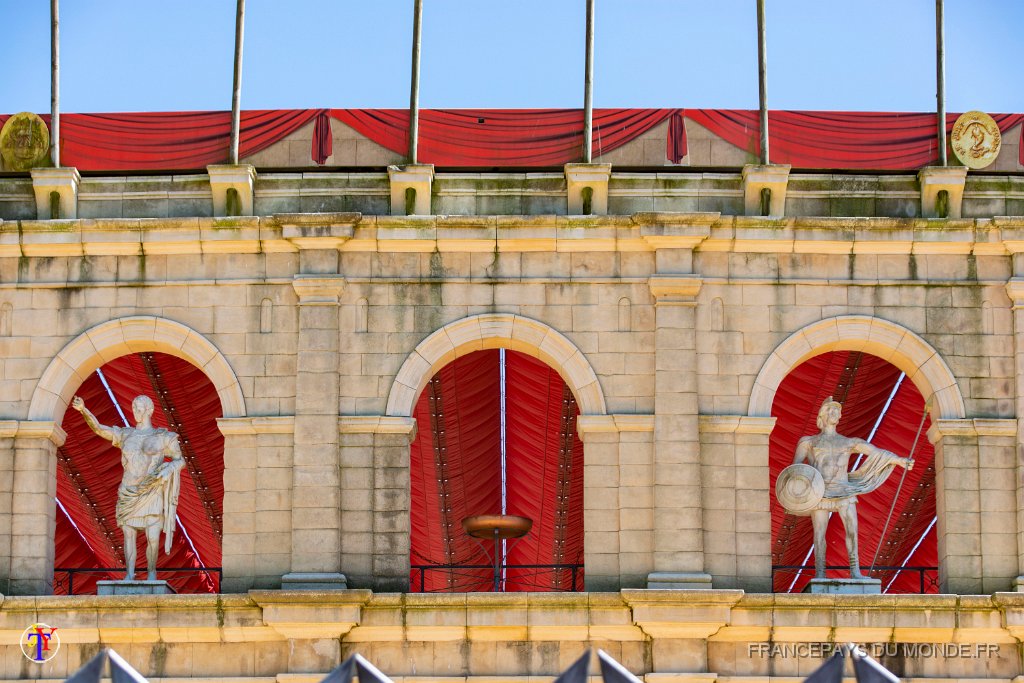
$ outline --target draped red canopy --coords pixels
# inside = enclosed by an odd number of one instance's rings
[[[420,395],[415,410],[419,432],[411,448],[411,591],[485,591],[493,589],[490,565],[491,541],[479,544],[465,534],[460,521],[467,516],[501,513],[501,438],[500,351],[488,349],[461,357],[438,372]],[[547,365],[522,353],[505,351],[506,513],[532,518],[533,530],[519,542],[510,542],[506,562],[511,565],[547,565],[543,568],[511,568],[506,571],[503,586],[506,591],[583,589],[583,568],[551,566],[583,564],[583,446],[576,433],[577,404],[563,379]],[[485,565],[477,569],[445,568],[419,569],[417,565],[467,565]]]
[[[87,171],[190,170],[228,161],[230,111],[194,112],[67,114],[61,115],[62,163]],[[441,109],[420,111],[419,161],[445,167],[545,167],[580,160],[582,152],[583,114],[579,109]],[[774,111],[768,113],[772,161],[800,168],[916,169],[937,161],[935,114],[925,113]],[[252,156],[315,120],[309,161],[322,165],[332,152],[331,118],[339,121],[400,156],[408,150],[409,115],[405,109],[301,109],[242,111],[239,156]],[[685,119],[704,126],[715,135],[755,155],[759,153],[759,122],[757,110],[654,108],[641,109],[612,108],[594,110],[593,145],[595,156],[611,152],[666,121],[666,159],[678,164],[687,153]],[[1024,113],[992,115],[1004,134],[1024,121]],[[958,114],[947,115],[947,129],[951,129]],[[1019,163],[1024,165],[1024,146],[1018,149]],[[0,115],[1,126],[9,115]]]
[[[889,362],[862,352],[830,352],[808,360],[791,372],[778,388],[771,413],[778,419],[770,439],[770,485],[773,492],[779,472],[791,463],[798,438],[817,432],[816,419],[820,404],[831,395],[843,404],[843,415],[837,431],[846,436],[869,439],[877,446],[904,456],[911,453],[919,427],[922,431],[914,452],[915,467],[907,474],[898,498],[893,506],[903,470],[898,468],[878,490],[858,498],[860,564],[866,572],[880,545],[876,566],[937,567],[934,482],[934,449],[925,434],[931,422],[925,417],[922,427],[924,400],[914,384]],[[812,544],[811,518],[788,515],[772,494],[772,564],[778,566],[813,564],[808,555]],[[889,593],[913,593],[922,592],[938,592],[936,571],[893,571],[875,574]],[[827,535],[829,565],[847,566],[844,529],[838,515],[832,515]],[[800,591],[812,576],[814,571],[776,570],[773,590],[781,592]],[[892,506],[892,519],[883,539],[882,531]],[[842,570],[829,575],[845,575]]]
[[[178,508],[179,523],[170,554],[159,553],[158,568],[220,568],[223,488],[223,438],[215,422],[222,412],[216,390],[201,370],[180,359],[161,353],[126,355],[104,365],[100,371],[111,389],[109,394],[98,373],[91,374],[76,392],[103,425],[125,426],[123,416],[134,425],[130,402],[138,395],[148,395],[154,402],[153,426],[169,428],[178,433],[187,465],[181,472],[181,490]],[[55,540],[55,594],[67,594],[69,573],[63,569],[124,568],[123,539],[115,520],[117,492],[122,474],[119,449],[90,430],[76,410],[68,410],[62,424],[68,436],[58,455],[57,482],[58,513]],[[159,574],[178,592],[216,592],[220,586],[217,573],[194,572]],[[95,580],[121,578],[124,570],[107,573],[75,573],[74,590],[76,594],[95,592]],[[143,533],[138,536],[137,576],[144,576],[146,540]],[[109,398],[112,392],[118,406]]]

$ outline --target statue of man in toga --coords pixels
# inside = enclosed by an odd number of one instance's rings
[[[180,471],[184,464],[181,453],[178,435],[165,429],[153,427],[151,421],[154,410],[153,400],[141,394],[132,401],[132,408],[137,427],[115,427],[102,425],[86,407],[83,399],[76,396],[71,406],[82,414],[87,425],[97,434],[121,449],[124,472],[118,491],[116,519],[124,537],[126,572],[125,581],[134,581],[136,558],[136,539],[138,531],[146,532],[148,581],[155,581],[160,532],[165,534],[165,554],[170,552],[175,525],[177,503],[180,490]]]
[[[858,553],[857,496],[874,490],[883,484],[896,465],[912,470],[914,461],[881,449],[862,439],[842,436],[835,431],[841,417],[842,405],[829,397],[821,406],[817,419],[818,434],[801,438],[796,448],[793,464],[781,473],[777,482],[777,496],[787,510],[795,514],[810,514],[814,533],[815,578],[826,579],[826,534],[830,513],[838,512],[844,526],[852,580],[868,578],[861,573]],[[853,471],[848,471],[852,453],[863,453],[867,458]],[[808,466],[818,472],[807,472]]]

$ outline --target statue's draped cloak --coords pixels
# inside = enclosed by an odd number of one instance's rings
[[[868,493],[880,487],[886,480],[895,466],[904,459],[888,451],[881,451],[874,454],[865,456],[864,461],[853,471],[849,473],[847,482],[833,482],[827,484],[823,495],[824,499],[840,499]]]

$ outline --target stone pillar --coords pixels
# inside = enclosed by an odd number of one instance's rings
[[[254,215],[254,187],[256,176],[255,166],[244,164],[237,165],[213,165],[207,166],[213,203],[213,217],[248,216]]]
[[[37,209],[37,218],[41,220],[60,219],[77,219],[79,183],[81,179],[76,167],[61,167],[59,168],[40,168],[30,169]]]
[[[1006,290],[1012,305],[1015,370],[1015,387],[1017,423],[1016,448],[1015,459],[1016,465],[1014,474],[1017,516],[1018,574],[1015,580],[1015,589],[1019,592],[1024,592],[1024,418],[1024,364],[1024,277],[1013,277],[1007,283]],[[1020,261],[1018,256],[1014,261]]]
[[[968,168],[964,167],[953,166],[924,167],[918,173],[921,195],[921,216],[927,218],[960,218],[962,214],[962,201]],[[939,215],[939,192],[946,192],[946,211],[944,216]]]
[[[12,500],[13,490],[15,451],[15,439],[19,422],[12,420],[0,421],[0,589],[0,593],[8,592],[11,563]]]
[[[791,165],[758,165],[748,164],[743,167],[742,174],[742,183],[744,195],[744,211],[746,216],[760,216],[765,215],[778,217],[784,215],[790,169]],[[768,198],[767,215],[764,211],[762,193],[767,190]]]
[[[650,277],[650,289],[656,300],[654,463],[653,481],[654,531],[654,571],[648,576],[648,588],[711,588],[711,579],[704,569],[703,527],[701,500],[701,477],[697,396],[695,325],[696,298],[701,286],[701,279],[694,275],[659,275]],[[692,256],[690,250],[658,250],[659,272],[662,264],[689,267]]]
[[[343,416],[339,421],[342,498],[341,503],[341,527],[344,531],[341,550],[342,565],[353,584],[379,591],[409,591],[410,509],[410,484],[409,449],[416,432],[416,420],[410,417],[368,416]]]
[[[570,163],[563,166],[567,185],[567,211],[569,215],[606,215],[608,211],[608,190],[612,164],[576,163]],[[589,197],[585,197],[585,192],[589,192]]]
[[[47,595],[52,593],[54,559],[56,472],[56,451],[65,441],[66,435],[59,425],[51,421],[27,421],[19,423],[14,439],[14,454],[11,505],[11,528],[9,593],[15,595]]]
[[[653,443],[654,415],[581,415],[577,422],[577,431],[584,444],[584,512],[585,586],[587,591],[614,591],[626,587],[643,587],[654,567],[654,541],[649,532],[654,526],[653,493]]]
[[[431,215],[431,203],[432,183],[434,176],[434,165],[413,164],[402,167],[398,166],[389,166],[388,170],[390,185],[391,215]]]
[[[934,421],[927,435],[935,447],[937,533],[940,591],[949,593],[978,594],[1009,590],[1018,571],[1017,504],[1016,420],[951,419]]]
[[[347,588],[340,566],[341,539],[340,512],[341,497],[338,442],[339,386],[338,358],[339,342],[339,299],[345,281],[337,272],[338,250],[319,249],[300,251],[300,268],[314,273],[295,275],[293,286],[298,296],[299,314],[296,371],[296,391],[292,485],[291,573],[282,578],[284,588]]]
[[[701,480],[705,566],[717,588],[739,588],[752,592],[771,592],[771,493],[769,483],[769,439],[776,420],[772,417],[720,416],[701,415],[700,419]]]

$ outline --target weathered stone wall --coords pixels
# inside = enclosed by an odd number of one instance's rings
[[[58,426],[80,379],[112,356],[146,350],[172,352],[205,369],[223,399],[225,444],[224,589],[275,588],[288,573],[347,573],[352,585],[401,590],[407,585],[409,534],[408,444],[413,433],[412,406],[426,379],[457,355],[500,345],[533,354],[559,370],[579,400],[585,452],[585,557],[588,588],[614,589],[658,583],[768,590],[770,575],[767,448],[772,395],[786,373],[807,357],[829,350],[859,348],[899,365],[932,403],[937,451],[940,559],[944,589],[959,592],[1008,590],[1021,572],[1019,464],[1014,454],[1022,373],[1012,311],[1019,296],[1022,219],[744,218],[716,213],[661,213],[592,217],[525,215],[397,217],[351,213],[300,213],[241,218],[132,218],[0,222],[0,317],[0,387],[0,460],[13,475],[7,490],[0,478],[0,567],[11,592],[46,593],[52,567],[53,448],[63,437]],[[489,202],[474,175],[464,191],[478,209]],[[282,176],[300,199],[307,186]],[[538,201],[555,203],[556,182]],[[511,183],[549,183],[525,174]]]

